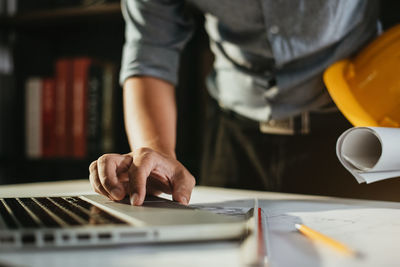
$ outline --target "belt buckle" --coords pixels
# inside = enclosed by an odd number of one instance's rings
[[[268,121],[264,121],[260,122],[260,130],[262,133],[271,134],[290,135],[294,135],[295,131],[294,128],[294,119],[295,118],[291,117],[286,119],[280,120],[275,120],[273,119]]]
[[[294,117],[290,117],[285,119],[277,120],[272,119],[268,121],[264,121],[260,122],[259,126],[260,132],[268,134],[292,135],[297,133],[306,134],[310,133],[310,121],[308,112],[303,112],[300,116]],[[296,121],[299,120],[299,123]]]

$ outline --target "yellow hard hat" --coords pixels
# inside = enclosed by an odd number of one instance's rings
[[[354,58],[342,60],[331,65],[324,73],[323,78],[326,86],[333,100],[339,109],[350,122],[355,126],[400,127],[400,25],[397,25],[382,34],[359,53]]]

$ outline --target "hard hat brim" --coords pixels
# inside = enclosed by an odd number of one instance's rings
[[[356,99],[348,83],[345,78],[345,71],[349,66],[351,64],[349,60],[345,59],[337,62],[332,65],[324,72],[323,76],[324,82],[326,86],[331,97],[339,109],[346,118],[355,126],[371,126],[369,127],[379,126],[377,122],[359,103]]]

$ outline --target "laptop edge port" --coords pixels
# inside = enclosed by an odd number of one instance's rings
[[[24,245],[32,245],[36,242],[36,238],[34,234],[30,233],[31,234],[22,234],[21,240]]]
[[[47,233],[43,235],[43,239],[44,243],[54,243],[55,238],[53,234]]]
[[[98,239],[104,240],[107,239],[111,239],[112,236],[111,233],[99,233],[98,235]]]
[[[77,239],[80,240],[89,240],[90,238],[90,234],[88,233],[81,233],[77,234]]]

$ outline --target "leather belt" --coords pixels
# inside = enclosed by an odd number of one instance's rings
[[[289,135],[302,134],[310,134],[310,117],[309,112],[304,112],[300,114],[300,115],[283,119],[272,119],[268,121],[263,121],[259,123],[259,128],[262,133],[271,134]]]
[[[282,119],[272,119],[268,121],[263,121],[259,122],[252,120],[237,113],[229,109],[224,108],[220,105],[218,105],[223,114],[225,114],[232,118],[236,121],[247,125],[251,125],[259,128],[260,133],[271,134],[283,135],[310,134],[310,116],[309,112],[304,112],[299,115],[286,118]]]

